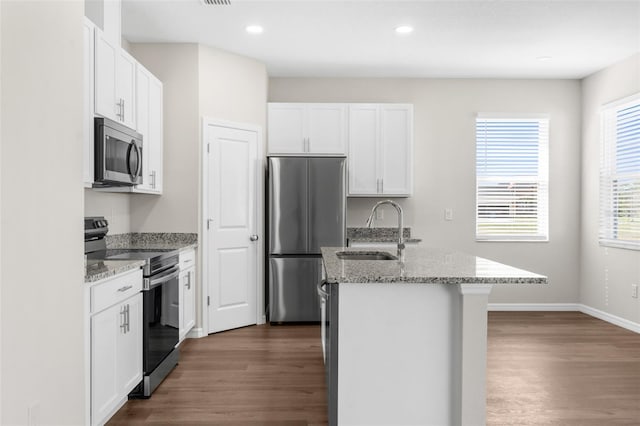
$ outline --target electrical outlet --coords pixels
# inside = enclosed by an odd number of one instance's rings
[[[638,298],[638,285],[636,284],[632,284],[632,297],[634,298]]]
[[[445,215],[445,220],[450,221],[454,220],[453,219],[453,211],[451,208],[447,208],[446,207],[444,217]]]
[[[27,422],[28,426],[40,426],[40,405],[39,401],[33,401],[28,407],[27,418]]]
[[[384,210],[379,208],[379,209],[376,210],[376,214],[375,216],[376,220],[380,220],[384,219]]]

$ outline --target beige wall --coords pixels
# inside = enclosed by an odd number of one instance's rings
[[[1,122],[2,160],[1,167],[1,276],[2,396],[2,410],[0,423],[8,425],[27,425],[29,407],[33,407],[40,424],[78,425],[85,424],[84,304],[82,212],[83,208],[82,172],[82,54],[82,2],[62,2],[2,1],[1,31],[2,79]]]
[[[405,211],[405,223],[413,228],[413,233],[428,245],[450,247],[548,275],[551,282],[546,286],[495,286],[490,301],[494,303],[576,303],[578,299],[580,191],[580,83],[576,80],[475,80],[453,79],[348,79],[271,78],[269,89],[269,101],[286,102],[403,102],[414,104],[414,197],[399,200]],[[546,243],[475,243],[475,115],[479,112],[531,113],[550,113],[550,241]],[[362,226],[375,199],[348,199],[348,226]],[[395,217],[389,209],[379,225],[395,226]],[[454,221],[444,221],[444,208],[453,208]]]
[[[198,44],[131,44],[131,51],[133,56],[163,82],[163,109],[164,137],[163,174],[163,196],[135,194],[131,196],[131,230],[137,232],[198,232],[199,156],[200,136],[199,95]]]
[[[111,235],[131,232],[131,194],[101,192],[90,189],[84,189],[84,216],[103,216],[109,221],[109,234]]]
[[[582,223],[581,288],[580,299],[583,304],[640,324],[640,299],[631,298],[631,284],[640,285],[640,251],[600,247],[598,241],[599,195],[600,123],[599,110],[603,104],[640,92],[640,53],[626,60],[611,66],[586,78],[582,82],[583,99],[582,104]]]
[[[265,65],[255,60],[206,46],[199,46],[199,89],[200,97],[199,101],[200,115],[205,117],[236,122],[253,124],[265,128],[266,124],[266,106],[268,79]]]

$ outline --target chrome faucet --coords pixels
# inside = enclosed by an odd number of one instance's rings
[[[372,209],[371,213],[368,218],[366,222],[366,226],[370,228],[372,227],[375,215],[376,210],[382,205],[388,204],[392,206],[396,209],[398,218],[398,241],[397,246],[398,256],[402,256],[405,247],[403,233],[403,212],[401,207],[395,202],[391,200],[384,200],[375,204]]]

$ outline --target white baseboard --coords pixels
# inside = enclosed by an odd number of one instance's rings
[[[591,307],[586,305],[580,304],[580,311],[584,313],[618,326],[640,334],[640,324],[634,322],[608,313]]]
[[[578,311],[634,332],[640,334],[640,324],[634,322],[600,310],[591,307],[583,304],[575,303],[491,303],[487,305],[489,311]]]
[[[488,311],[580,311],[580,305],[573,303],[488,303]]]
[[[208,334],[201,328],[197,328],[193,327],[189,332],[186,337],[189,338],[199,338],[206,337]]]

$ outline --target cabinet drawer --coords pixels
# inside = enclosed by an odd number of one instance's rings
[[[187,268],[195,266],[195,262],[196,258],[194,249],[191,249],[180,252],[179,257],[179,266],[180,270],[184,270]]]
[[[142,290],[142,270],[138,269],[130,272],[125,273],[114,278],[93,286],[91,289],[91,313],[93,314],[122,301],[134,295]]]

